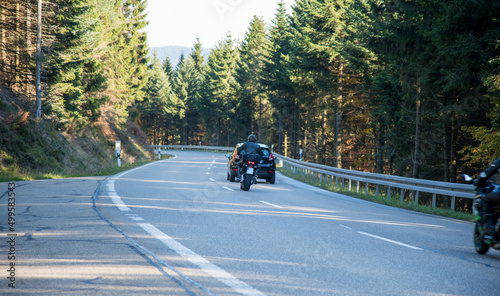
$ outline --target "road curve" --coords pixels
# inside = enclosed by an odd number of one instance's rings
[[[103,183],[96,207],[105,220],[141,252],[143,257],[162,271],[166,280],[174,280],[185,295],[499,295],[500,263],[500,252],[492,250],[484,256],[476,254],[472,245],[472,224],[465,222],[388,207],[315,188],[279,175],[275,184],[261,183],[252,186],[249,192],[240,191],[238,184],[226,180],[226,158],[222,154],[202,152],[174,151],[175,158],[156,162],[110,177]]]

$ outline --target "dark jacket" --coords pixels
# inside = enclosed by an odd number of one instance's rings
[[[245,142],[244,144],[237,148],[237,151],[240,156],[243,150],[245,154],[257,154],[261,156],[263,156],[263,153],[260,147],[257,143],[251,142]]]
[[[484,171],[480,174],[475,184],[475,186],[480,187],[484,187],[486,184],[487,180],[497,173],[500,173],[500,158],[498,158]]]
[[[500,173],[500,158],[498,158],[486,169],[479,176],[477,180],[474,185],[480,188],[485,186],[489,178],[490,178],[497,173]],[[494,190],[485,194],[482,199],[487,202],[494,206],[500,206],[500,192],[498,189],[494,189]],[[490,208],[487,212],[490,213],[492,212]],[[489,224],[493,225],[493,221]],[[496,224],[496,217],[494,221]]]

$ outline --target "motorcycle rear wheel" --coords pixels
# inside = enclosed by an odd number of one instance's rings
[[[482,255],[487,253],[490,247],[491,246],[484,242],[484,238],[481,234],[481,230],[482,228],[480,223],[476,221],[475,225],[473,238],[475,247],[477,253]]]
[[[248,174],[247,173],[244,179],[242,184],[243,186],[242,190],[243,189],[245,191],[249,191],[250,187],[252,183],[252,175]]]

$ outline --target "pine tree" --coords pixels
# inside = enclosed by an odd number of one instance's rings
[[[153,144],[168,144],[168,137],[163,137],[164,134],[168,132],[167,129],[171,131],[172,124],[178,120],[180,111],[183,105],[179,103],[176,97],[165,73],[162,69],[159,61],[155,55],[152,62],[151,69],[151,74],[143,90],[146,95],[143,101],[139,103],[140,121],[142,127],[147,133]]]
[[[215,48],[210,53],[204,77],[204,87],[203,116],[206,128],[207,138],[207,142],[222,145],[222,133],[226,130],[227,144],[229,147],[231,135],[236,133],[230,119],[234,117],[235,109],[235,89],[237,89],[237,82],[235,78],[235,71],[239,55],[237,50],[230,35],[223,41],[219,42]]]
[[[278,131],[278,152],[283,155],[283,133],[285,128],[293,129],[293,113],[296,106],[293,85],[291,79],[291,54],[292,50],[289,14],[287,14],[284,1],[280,1],[269,34],[270,49],[267,54],[265,61],[264,70],[262,71],[261,82],[266,88],[271,103],[277,111]]]
[[[174,69],[171,62],[171,61],[167,54],[162,64],[162,68],[165,73],[170,81],[173,82],[174,73]]]
[[[91,50],[96,44],[98,39],[94,37],[93,27],[94,23],[90,11],[91,7],[84,0],[69,1],[56,2],[57,6],[50,12],[54,14],[52,21],[57,21],[57,26],[54,32],[54,41],[52,45],[52,54],[48,56],[48,79],[49,89],[46,104],[54,113],[65,128],[77,129],[87,123],[86,117],[90,117],[95,120],[97,114],[94,114],[100,105],[96,98],[89,97],[90,102],[86,102],[86,91],[98,91],[105,80],[103,76],[98,73],[99,65],[91,60]],[[89,78],[93,71],[97,72],[95,78]],[[86,108],[91,108],[90,114],[86,113]]]
[[[333,155],[334,166],[342,167],[342,157],[340,120],[345,103],[343,98],[344,86],[344,76],[347,71],[344,68],[348,61],[345,47],[343,42],[347,34],[346,28],[347,24],[345,15],[351,1],[317,0],[303,0],[298,2],[293,10],[292,27],[296,46],[294,55],[298,70],[296,79],[302,86],[303,94],[317,100],[308,100],[312,105],[307,107],[308,111],[321,110],[321,115],[312,114],[310,119],[315,121],[320,117],[318,124],[321,129],[321,145],[313,144],[316,148],[314,154],[319,155],[319,162],[326,163],[326,148],[329,112],[335,114],[334,124]],[[331,99],[336,103],[334,108],[327,108]],[[336,92],[335,98],[330,95]],[[332,80],[338,83],[332,84]]]
[[[268,42],[266,32],[264,19],[254,16],[250,24],[250,26],[240,47],[240,58],[237,68],[237,79],[240,86],[238,108],[237,114],[241,116],[240,122],[241,126],[241,131],[246,134],[254,133],[254,126],[257,125],[257,139],[262,140],[263,136],[262,131],[264,106],[267,101],[261,83],[261,78],[265,59],[268,49]],[[255,125],[254,120],[258,122]]]

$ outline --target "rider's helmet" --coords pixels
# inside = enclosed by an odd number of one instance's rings
[[[248,136],[248,142],[254,142],[254,143],[256,142],[256,138],[254,134],[252,134]]]

